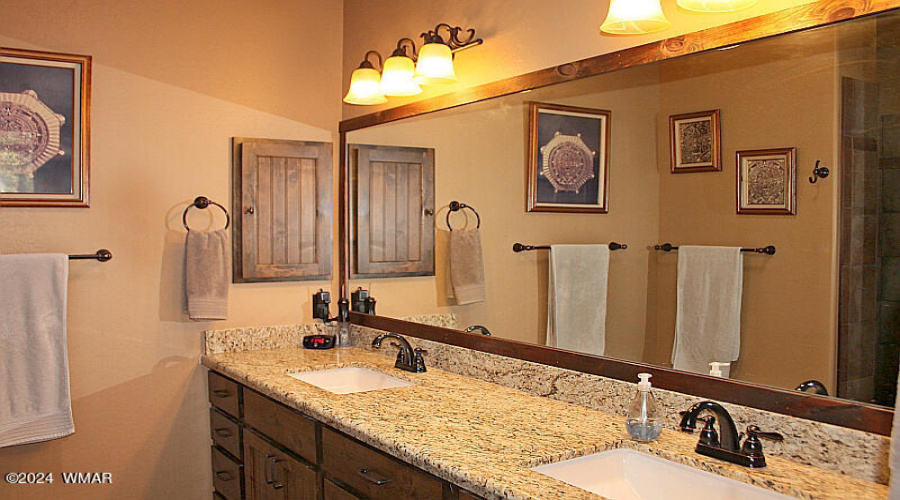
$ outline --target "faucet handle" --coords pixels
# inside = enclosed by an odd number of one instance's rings
[[[427,350],[419,348],[414,348],[414,358],[413,365],[414,363],[416,373],[425,373],[426,369],[423,356],[429,352]]]
[[[711,446],[719,446],[720,442],[718,434],[715,427],[716,418],[712,415],[705,417],[698,417],[698,420],[705,422],[704,428],[700,434],[700,443]]]
[[[680,411],[679,414],[682,417],[680,425],[680,430],[683,432],[691,433],[695,430],[695,426],[689,421],[689,417],[692,412],[688,410]]]
[[[759,438],[769,439],[775,441],[783,441],[784,439],[781,434],[774,432],[764,432],[760,431],[759,427],[755,425],[751,425],[746,428],[747,433],[747,437],[741,448],[741,452],[749,457],[763,457],[763,451],[762,444]]]
[[[748,438],[758,437],[770,440],[777,441],[783,441],[784,437],[780,433],[774,432],[762,432],[757,425],[749,425],[746,429]]]

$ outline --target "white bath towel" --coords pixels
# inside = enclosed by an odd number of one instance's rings
[[[226,228],[210,232],[189,230],[186,238],[185,279],[188,315],[191,319],[196,321],[227,320],[227,310],[231,268],[231,255]]]
[[[546,345],[590,354],[603,355],[605,351],[605,332],[608,274],[610,251],[608,245],[551,245],[550,260],[548,300],[548,321]]]
[[[674,368],[705,374],[709,373],[711,361],[728,362],[737,360],[740,352],[740,320],[743,271],[740,247],[681,246],[678,251],[676,328],[672,359]]]
[[[66,321],[68,257],[61,254],[0,255],[0,369],[4,379],[0,385],[0,447],[31,443],[64,437],[75,432],[71,409],[66,338]]]

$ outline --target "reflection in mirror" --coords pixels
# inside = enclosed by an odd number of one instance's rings
[[[558,312],[551,321],[584,344],[580,350],[672,368],[677,335],[682,354],[703,351],[699,364],[675,366],[780,388],[822,391],[840,397],[886,405],[893,405],[900,337],[900,180],[900,19],[894,12],[587,78],[350,132],[346,140],[351,145],[433,149],[434,173],[434,212],[398,196],[393,210],[405,209],[409,220],[434,233],[434,275],[351,279],[350,288],[366,287],[377,300],[379,315],[437,322],[462,330],[479,324],[498,337],[545,345],[555,339],[548,309]],[[526,212],[528,182],[551,184],[548,175],[602,178],[596,146],[580,147],[573,138],[549,173],[539,161],[533,178],[527,174],[530,128],[529,104],[535,102],[608,111],[608,214]],[[483,299],[464,304],[450,281],[450,244],[455,245],[454,264],[483,256]],[[551,253],[563,259],[566,248],[513,252],[513,245],[608,244],[614,241],[628,247],[608,253],[603,246],[589,266],[578,256],[568,263],[575,276],[559,266],[551,281]],[[476,227],[475,216],[467,209],[447,214],[451,200],[476,208],[481,220],[478,244],[453,242]],[[398,190],[397,166],[387,166],[384,183]],[[830,168],[833,175],[809,181],[816,164]],[[367,209],[354,195],[352,220]],[[690,318],[717,319],[717,323],[691,326]],[[776,252],[738,252],[736,248],[763,249],[771,245]],[[395,243],[409,234],[406,229],[392,232]],[[667,251],[654,249],[665,242],[680,248]],[[732,247],[704,257],[710,247]],[[420,257],[407,245],[407,258]],[[571,190],[558,199],[572,201]],[[359,238],[354,231],[351,256]]]

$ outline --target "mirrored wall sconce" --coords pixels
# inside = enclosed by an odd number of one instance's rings
[[[350,104],[363,105],[381,104],[387,101],[386,96],[413,96],[422,92],[420,85],[438,85],[454,83],[458,81],[453,65],[454,53],[483,43],[483,39],[476,38],[474,29],[466,30],[467,35],[465,40],[460,39],[462,28],[440,23],[432,30],[422,33],[424,44],[418,52],[414,41],[408,38],[400,39],[390,57],[382,63],[381,55],[376,51],[369,51],[360,65],[351,75],[350,87],[343,101]],[[377,56],[379,67],[377,70],[370,60],[370,55]],[[446,40],[439,34],[443,28],[447,31]]]
[[[665,30],[671,27],[671,23],[664,15],[661,4],[661,0],[611,0],[607,16],[600,28],[602,32],[618,35],[628,35],[653,33]],[[677,5],[681,8],[692,12],[709,13],[729,12],[739,10],[753,6],[759,0],[677,0]]]

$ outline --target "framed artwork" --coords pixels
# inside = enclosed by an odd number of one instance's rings
[[[669,116],[669,124],[671,173],[722,171],[720,140],[720,109],[677,115]]]
[[[527,212],[607,213],[610,129],[611,111],[532,102],[529,105],[529,153],[527,165]]]
[[[782,148],[747,151],[736,152],[737,170],[737,214],[796,215],[796,148]]]
[[[91,56],[73,55],[0,48],[0,206],[53,207],[89,207],[90,95]]]

